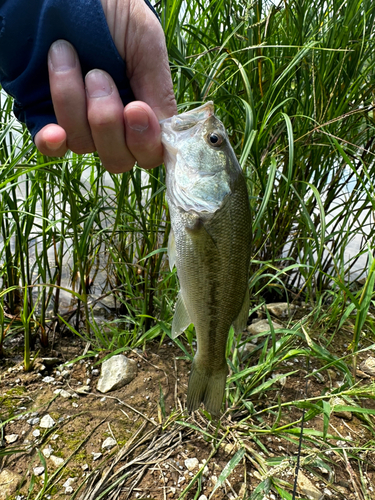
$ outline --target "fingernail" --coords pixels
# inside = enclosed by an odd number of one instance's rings
[[[97,98],[107,96],[112,93],[112,84],[108,77],[105,73],[100,70],[95,69],[91,71],[87,74],[85,79],[86,89],[88,94],[90,98]]]
[[[75,52],[72,47],[71,44],[64,40],[58,40],[52,44],[49,53],[50,61],[55,72],[64,72],[69,70],[75,67],[77,62]]]
[[[131,129],[138,132],[142,132],[149,128],[149,121],[147,112],[143,108],[139,107],[132,107],[127,113],[127,123]]]

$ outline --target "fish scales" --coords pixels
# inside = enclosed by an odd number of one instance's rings
[[[176,266],[180,284],[180,290],[172,326],[172,334],[177,337],[191,322],[195,326],[197,338],[197,349],[190,374],[187,401],[188,410],[193,411],[203,402],[207,410],[215,415],[219,413],[223,398],[228,370],[225,353],[230,326],[237,320],[239,329],[245,326],[248,313],[248,271],[250,258],[251,222],[249,202],[245,179],[221,122],[214,116],[212,103],[208,103],[195,110],[182,114],[162,122],[162,139],[165,149],[165,161],[167,172],[167,195],[172,228],[168,251],[171,264]]]

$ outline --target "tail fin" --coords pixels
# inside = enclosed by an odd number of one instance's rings
[[[201,402],[203,402],[207,410],[214,416],[219,415],[224,395],[228,370],[227,365],[222,369],[218,371],[207,370],[203,367],[194,358],[190,375],[187,396],[187,408],[189,412],[191,412],[199,408]]]

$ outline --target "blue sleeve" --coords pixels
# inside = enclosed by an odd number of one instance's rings
[[[79,57],[83,75],[95,68],[102,69],[108,72],[114,80],[125,105],[134,99],[126,74],[126,67],[113,42],[105,17],[100,0],[0,0],[0,81],[5,91],[14,97],[14,111],[17,118],[26,124],[33,137],[42,128],[49,123],[57,123],[53,108],[49,86],[47,56],[50,45],[58,39],[65,39],[75,47]],[[151,9],[149,2],[145,0]]]

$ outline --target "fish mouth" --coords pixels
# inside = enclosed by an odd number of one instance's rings
[[[184,131],[189,135],[189,130],[195,128],[198,124],[202,124],[214,114],[214,105],[213,101],[209,101],[199,107],[172,117],[159,121],[162,133],[162,144],[167,151],[172,154],[176,154],[178,150],[175,134]],[[190,133],[198,132],[196,128],[195,130]]]
[[[207,120],[210,116],[214,115],[214,105],[213,101],[208,101],[202,105],[189,111],[183,113],[179,115],[178,114],[168,118],[159,121],[162,131],[168,124],[174,131],[186,130],[196,125],[198,122]]]

